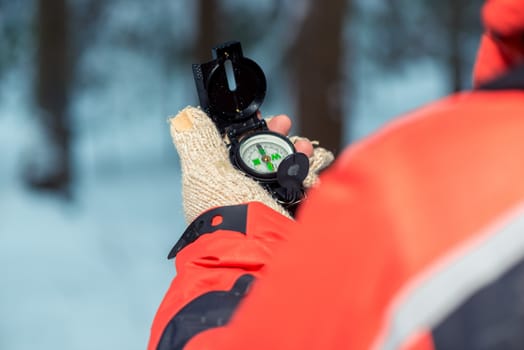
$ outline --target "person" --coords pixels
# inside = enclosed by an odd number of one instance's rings
[[[483,349],[524,349],[524,125],[524,0],[487,0],[481,12],[485,29],[474,70],[474,90],[455,94],[403,116],[365,140],[350,146],[320,177],[320,182],[312,186],[294,221],[258,185],[231,168],[222,141],[206,115],[198,109],[187,108],[171,121],[171,132],[182,163],[185,215],[190,225],[174,248],[177,273],[153,321],[148,349]],[[327,156],[319,167],[312,167],[315,172],[330,162]],[[206,147],[219,150],[210,155]],[[316,155],[309,149],[313,163]]]

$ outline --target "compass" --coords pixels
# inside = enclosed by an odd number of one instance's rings
[[[255,133],[242,141],[237,148],[237,153],[235,158],[239,161],[239,167],[252,176],[261,180],[274,178],[276,172],[282,161],[289,155],[295,153],[294,147],[288,139],[269,131]]]
[[[282,204],[292,212],[297,203],[304,197],[303,181],[307,175],[309,168],[309,161],[306,155],[297,153],[292,143],[283,135],[269,131],[265,121],[259,118],[259,107],[263,102],[266,92],[266,80],[263,71],[254,61],[244,57],[240,43],[234,40],[212,48],[213,61],[201,64],[193,64],[193,73],[201,107],[213,121],[222,135],[228,142],[229,154],[232,164],[244,173],[258,181]]]

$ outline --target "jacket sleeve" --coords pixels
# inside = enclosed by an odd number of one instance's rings
[[[264,272],[264,268],[275,250],[286,237],[294,222],[260,203],[253,203],[211,209],[201,215],[191,224],[171,251],[169,257],[176,257],[175,263],[177,274],[173,280],[157,312],[152,325],[148,349],[171,350],[183,348],[188,341],[200,332],[227,324],[231,315],[246,294],[252,282]]]
[[[513,208],[524,208],[524,162],[517,162],[524,148],[523,92],[510,91],[502,93],[476,92],[452,96],[399,119],[378,133],[346,150],[322,176],[320,185],[308,193],[308,199],[299,210],[293,231],[277,250],[259,281],[255,284],[226,327],[213,329],[195,336],[183,350],[352,349],[508,349],[509,340],[523,348],[522,328],[522,294],[505,281],[520,281],[522,270],[513,270],[513,264],[524,258],[524,237],[521,222],[513,220]],[[453,330],[460,342],[447,343]],[[503,289],[489,287],[500,283],[506,283]],[[490,332],[489,347],[485,345]]]

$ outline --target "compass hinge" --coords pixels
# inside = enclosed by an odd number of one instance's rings
[[[226,133],[231,142],[234,143],[237,141],[239,136],[243,136],[247,133],[251,131],[260,130],[267,130],[267,125],[265,121],[266,120],[262,120],[255,116],[255,117],[248,120],[242,123],[235,124],[226,129]]]

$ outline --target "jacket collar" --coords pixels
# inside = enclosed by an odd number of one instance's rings
[[[520,89],[524,89],[524,64],[516,67],[507,72],[501,76],[498,77],[479,86],[476,90],[501,90]]]

